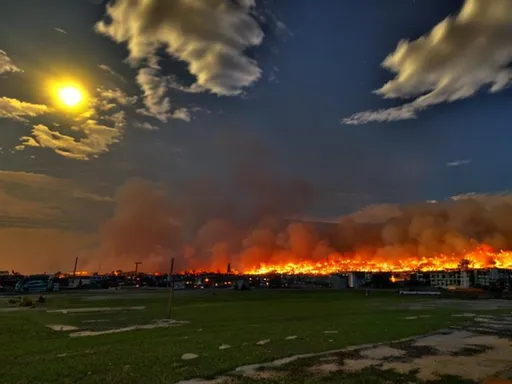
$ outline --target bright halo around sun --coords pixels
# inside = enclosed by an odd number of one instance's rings
[[[65,106],[70,107],[74,107],[78,105],[83,99],[83,95],[80,89],[76,87],[72,86],[65,86],[58,89],[58,98]]]

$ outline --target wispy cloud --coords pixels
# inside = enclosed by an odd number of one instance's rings
[[[495,206],[505,204],[512,204],[512,191],[508,190],[505,190],[497,192],[482,193],[470,192],[461,194],[450,197],[451,200],[476,200],[484,203],[489,206]]]
[[[138,98],[137,96],[130,96],[120,89],[119,88],[109,89],[102,87],[96,89],[98,97],[95,99],[97,105],[101,110],[106,111],[110,110],[114,108],[118,105],[124,106],[128,106],[133,105],[137,102]]]
[[[19,66],[15,65],[11,59],[4,50],[0,50],[0,74],[2,74],[10,72],[23,72],[23,71]]]
[[[68,33],[64,30],[60,28],[55,27],[54,29],[55,31],[63,34],[67,34]]]
[[[16,149],[20,150],[26,147],[31,147],[50,148],[60,155],[71,159],[80,160],[88,160],[92,157],[96,157],[101,154],[108,151],[109,146],[118,142],[121,136],[124,124],[118,124],[112,127],[102,124],[95,120],[86,120],[83,124],[72,127],[72,131],[83,132],[87,137],[78,139],[51,129],[42,124],[34,125],[32,129],[32,137],[23,137],[19,140],[23,141]]]
[[[125,83],[127,82],[125,78],[121,75],[115,71],[110,67],[109,66],[104,64],[101,64],[97,66],[103,71],[112,75],[118,78],[124,82]]]
[[[57,124],[53,130],[46,124],[37,124],[33,125],[30,136],[20,137],[21,143],[14,149],[23,150],[28,147],[45,148],[52,149],[55,153],[68,158],[78,160],[88,160],[107,152],[112,145],[119,142],[123,134],[126,123],[126,113],[119,108],[132,106],[138,98],[129,96],[119,89],[110,89],[99,87],[89,101],[89,106],[86,111],[72,119],[69,124],[69,130],[79,133],[80,138],[76,138],[60,130]]]
[[[28,122],[27,117],[33,117],[45,114],[51,111],[46,105],[37,104],[33,104],[28,102],[21,101],[16,99],[4,97],[0,97],[0,118],[7,118],[15,121],[24,122]]]
[[[42,174],[26,172],[0,171],[0,216],[3,220],[7,218],[14,220],[41,220],[64,219],[66,214],[77,208],[74,204],[79,202],[87,204],[91,202],[95,203],[107,203],[112,201],[111,196],[104,196],[95,192],[92,188],[86,188],[77,184],[69,179],[58,178]]]
[[[105,219],[112,203],[112,197],[103,196],[95,186],[68,179],[58,178],[36,173],[0,171],[0,263],[21,272],[56,271],[66,266],[70,257],[85,249],[94,245],[96,235],[82,232],[96,227],[96,223]]]
[[[512,47],[510,36],[512,25],[512,0],[466,0],[459,14],[454,17],[448,17],[437,25],[427,34],[414,41],[403,40],[399,42],[396,50],[385,59],[382,66],[392,72],[396,73],[396,77],[374,92],[384,98],[413,99],[412,101],[397,107],[360,112],[341,120],[346,124],[363,124],[371,122],[396,121],[416,118],[418,112],[438,104],[468,98],[484,87],[490,86],[490,92],[497,92],[502,90],[512,82],[512,70],[509,65],[512,60]]]
[[[137,121],[133,123],[135,127],[144,129],[152,131],[155,130],[159,130],[160,128],[147,122],[137,122]]]
[[[274,66],[270,72],[268,76],[268,81],[271,83],[279,83],[279,79],[277,77],[278,71],[279,73],[279,68],[276,66]]]
[[[446,166],[450,167],[454,167],[459,166],[470,164],[472,161],[471,159],[468,159],[464,160],[456,160],[451,162],[447,162],[446,165]]]
[[[158,70],[154,68],[143,68],[139,70],[136,80],[140,87],[143,93],[143,99],[145,108],[137,110],[137,112],[143,115],[154,117],[162,122],[166,122],[172,118],[178,118],[186,121],[190,121],[190,116],[188,112],[185,108],[172,108],[170,99],[167,95],[169,87],[170,78],[164,77],[158,75]]]

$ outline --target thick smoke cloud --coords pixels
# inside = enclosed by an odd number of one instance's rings
[[[508,195],[473,195],[459,196],[443,201],[401,206],[394,204],[373,205],[341,218],[337,224],[287,219],[305,214],[319,192],[305,181],[283,177],[269,149],[249,138],[230,134],[220,147],[230,171],[215,177],[198,178],[184,184],[166,186],[140,179],[131,180],[121,187],[115,197],[117,208],[113,217],[105,222],[100,229],[101,246],[99,250],[104,268],[131,270],[135,261],[142,261],[145,271],[167,271],[171,255],[175,257],[177,270],[226,271],[229,262],[236,271],[253,270],[261,265],[299,263],[306,261],[317,263],[388,262],[396,265],[414,258],[421,258],[424,264],[441,253],[460,261],[460,256],[484,244],[495,249],[512,249],[512,197]]]
[[[108,264],[114,265],[119,264],[124,267],[136,261],[142,261],[146,264],[161,267],[168,258],[169,252],[182,248],[180,222],[176,219],[177,215],[176,209],[168,193],[164,188],[155,183],[143,180],[135,179],[127,182],[118,192],[115,197],[117,208],[113,217],[104,223],[100,229],[101,247],[100,254],[108,259]]]
[[[496,249],[512,249],[512,204],[506,199],[480,198],[476,196],[470,198],[412,205],[394,209],[390,217],[379,223],[374,223],[371,215],[367,223],[361,215],[343,217],[338,224],[315,223],[285,220],[274,211],[261,211],[259,219],[250,223],[241,221],[236,216],[220,218],[206,218],[203,224],[193,233],[188,235],[189,242],[183,241],[186,215],[175,217],[169,195],[165,195],[158,187],[150,183],[139,181],[129,183],[122,189],[119,209],[114,219],[106,225],[108,235],[118,240],[116,251],[119,256],[135,254],[145,262],[156,267],[154,255],[159,252],[168,253],[172,250],[177,257],[179,270],[192,270],[225,271],[228,262],[239,271],[251,270],[263,264],[271,265],[303,262],[343,262],[347,260],[369,262],[385,262],[394,263],[415,258],[423,258],[424,263],[441,254],[462,258],[463,254],[485,244]],[[287,188],[276,190],[288,192]],[[136,200],[141,195],[147,198]],[[260,208],[266,204],[253,206]],[[301,189],[295,191],[300,195]]]
[[[286,178],[276,170],[271,154],[266,147],[244,137],[230,135],[224,153],[230,169],[223,182],[218,181],[222,177],[195,179],[185,184],[166,187],[149,181],[138,179],[131,180],[121,187],[115,197],[117,206],[114,216],[102,225],[100,231],[101,244],[99,252],[106,265],[115,268],[132,269],[135,261],[142,261],[145,270],[166,271],[171,255],[177,258],[177,269],[201,269],[226,271],[229,262],[235,267],[249,268],[256,261],[290,243],[289,257],[302,246],[301,227],[290,228],[291,237],[280,232],[284,229],[283,218],[302,212],[312,203],[315,191],[310,184],[302,180]],[[243,255],[244,250],[254,248],[250,253]],[[301,250],[300,255],[304,256],[308,253]],[[313,228],[309,231],[314,234]]]
[[[303,183],[299,189],[295,182],[281,182],[269,172],[261,184],[255,179],[245,180],[233,179],[231,187],[254,187],[249,210],[244,202],[234,201],[227,211],[204,210],[204,206],[195,211],[192,204],[177,207],[170,193],[161,186],[142,180],[132,180],[121,188],[117,196],[118,205],[117,214],[102,227],[104,250],[108,250],[114,261],[128,269],[136,259],[142,261],[146,268],[165,271],[171,254],[177,258],[177,269],[185,270],[225,271],[229,262],[238,271],[251,270],[265,264],[299,263],[303,261],[322,262],[352,260],[395,263],[413,258],[423,258],[426,263],[432,258],[441,254],[458,257],[484,244],[497,249],[512,249],[512,205],[508,199],[482,198],[478,196],[435,203],[425,203],[384,210],[390,212],[390,216],[377,223],[370,212],[366,221],[363,212],[341,218],[338,224],[291,221],[283,217],[306,207],[308,202],[303,196]],[[203,221],[198,225],[190,225],[189,218]],[[258,194],[259,188],[266,193]],[[297,204],[299,200],[306,205]]]

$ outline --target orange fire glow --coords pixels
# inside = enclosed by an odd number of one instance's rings
[[[396,260],[370,259],[364,258],[357,255],[350,257],[337,257],[320,262],[305,261],[293,262],[286,262],[271,264],[264,264],[245,270],[244,273],[258,275],[271,273],[325,275],[341,272],[397,272],[420,271],[434,271],[467,268],[473,269],[486,268],[505,268],[512,269],[512,251],[493,251],[491,247],[484,245],[475,250],[461,255],[439,255],[431,257],[421,257]]]

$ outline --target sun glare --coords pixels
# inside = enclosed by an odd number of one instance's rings
[[[71,86],[65,86],[67,87],[60,88],[58,92],[58,96],[61,102],[65,105],[69,107],[73,107],[77,105],[81,102],[82,98],[82,93],[78,88]]]

